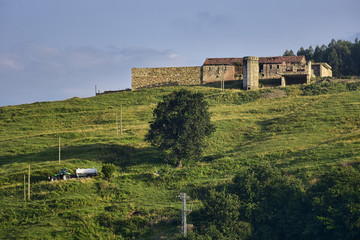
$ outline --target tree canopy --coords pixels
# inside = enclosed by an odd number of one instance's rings
[[[324,62],[328,63],[332,67],[333,75],[337,77],[339,76],[360,75],[360,42],[357,37],[354,42],[343,40],[336,40],[332,39],[330,43],[327,46],[325,45],[320,46],[316,45],[315,49],[310,45],[308,49],[302,47],[297,51],[297,55],[304,55],[307,61]],[[290,56],[294,52],[291,50],[286,50],[282,56]]]
[[[285,174],[280,170],[268,164],[259,163],[241,171],[233,178],[233,182],[223,187],[228,191],[220,190],[210,190],[203,200],[203,207],[190,215],[190,221],[196,226],[194,233],[189,234],[188,239],[291,239],[360,239],[360,168],[348,167],[335,168],[322,174],[316,182],[308,187],[299,179]]]
[[[168,160],[182,167],[183,160],[197,159],[201,156],[204,145],[204,139],[215,131],[215,126],[211,123],[208,103],[206,102],[202,93],[195,93],[185,90],[181,90],[163,97],[163,101],[159,102],[153,113],[154,120],[150,124],[150,129],[146,136],[146,140],[152,143],[150,144],[163,152],[168,153]]]

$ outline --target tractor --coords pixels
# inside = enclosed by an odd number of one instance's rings
[[[67,180],[71,178],[71,173],[67,170],[69,169],[60,169],[58,173],[57,173],[51,177],[49,177],[49,181],[63,180]]]

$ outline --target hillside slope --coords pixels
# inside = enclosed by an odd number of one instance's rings
[[[11,239],[27,238],[32,239],[70,239],[133,238],[146,239],[171,238],[179,232],[181,201],[175,197],[181,192],[186,192],[190,195],[194,209],[201,206],[201,197],[205,190],[229,182],[239,170],[258,162],[269,162],[287,174],[297,176],[310,185],[322,173],[335,166],[357,165],[360,161],[360,85],[358,81],[351,85],[343,83],[291,87],[247,92],[236,90],[221,91],[210,87],[184,87],[190,90],[203,92],[210,104],[212,119],[218,130],[207,141],[208,145],[201,162],[180,169],[163,162],[164,157],[143,140],[149,126],[153,109],[163,96],[181,88],[173,87],[117,93],[82,99],[77,98],[56,102],[46,102],[0,108],[0,204],[0,236]],[[75,168],[101,168],[104,163],[116,164],[116,173],[110,181],[101,178],[48,182],[47,178],[61,168],[68,168],[74,173]],[[31,200],[24,202],[24,177],[31,165]],[[122,105],[122,135],[118,135],[116,127],[120,111]],[[58,146],[59,136],[62,144],[61,164],[58,163]]]

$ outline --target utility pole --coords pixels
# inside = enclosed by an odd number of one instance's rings
[[[28,171],[28,200],[30,200],[30,166],[29,164]]]
[[[61,156],[61,145],[59,144],[61,144],[60,140],[60,136],[59,135],[58,142],[58,161],[60,166]]]
[[[26,177],[24,172],[24,202],[26,202]]]
[[[117,111],[115,112],[116,118],[116,134],[119,135],[118,124],[118,118]]]
[[[191,210],[187,210],[186,204],[186,200],[189,199],[189,195],[188,197],[186,193],[180,193],[177,197],[181,199],[182,201],[182,219],[181,230],[184,236],[188,235],[187,234],[187,223],[186,218],[189,212],[190,214]]]
[[[225,69],[226,68],[222,67],[222,73],[221,86],[221,90],[224,91],[224,79]]]
[[[122,105],[120,105],[120,135],[122,135]]]
[[[97,85],[95,85],[95,97],[97,94]]]

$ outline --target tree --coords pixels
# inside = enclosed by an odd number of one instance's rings
[[[241,221],[250,223],[253,230],[253,235],[254,239],[303,239],[302,234],[303,230],[306,225],[307,216],[311,208],[307,208],[302,199],[303,193],[301,190],[301,181],[287,176],[281,173],[281,171],[267,163],[259,163],[252,166],[248,169],[244,169],[235,176],[233,180],[233,192],[239,197],[240,205],[239,213]]]
[[[286,50],[283,55],[284,56],[295,56],[294,52],[292,51],[294,50]]]
[[[161,151],[169,154],[169,159],[173,161],[179,167],[181,167],[184,160],[196,159],[200,157],[203,149],[205,138],[215,131],[215,126],[211,123],[208,103],[204,99],[204,95],[201,93],[193,93],[186,90],[182,90],[170,94],[164,97],[162,102],[159,102],[153,112],[154,120],[150,124],[150,129],[145,138],[145,140],[150,142],[152,146],[156,147]]]
[[[104,174],[104,178],[109,179],[110,179],[115,171],[115,165],[110,163],[106,164],[105,163],[102,167],[102,173]]]
[[[306,225],[310,228],[307,231],[312,239],[360,239],[360,171],[352,167],[344,167],[346,168],[334,169],[322,175],[317,183],[308,190],[308,195],[312,200],[313,212],[315,215],[313,223]]]
[[[301,55],[305,56],[306,60],[309,61],[313,59],[314,50],[313,49],[311,45],[310,46],[308,49],[303,49],[305,48],[301,47],[300,48],[297,52],[297,56],[303,56]]]
[[[193,220],[197,227],[194,239],[248,239],[251,235],[251,225],[247,222],[240,221],[239,216],[240,202],[238,196],[235,194],[228,193],[224,190],[220,192],[213,190],[209,190],[208,198],[203,201],[204,206],[200,210],[193,212],[189,219]]]

